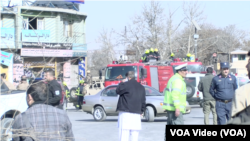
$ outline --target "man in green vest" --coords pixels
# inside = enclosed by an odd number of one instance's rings
[[[163,107],[167,112],[167,125],[179,125],[184,124],[183,115],[186,111],[186,84],[184,80],[187,74],[187,64],[183,64],[176,67],[175,66],[176,74],[173,76],[172,76],[168,82],[167,86],[165,90],[164,102]]]

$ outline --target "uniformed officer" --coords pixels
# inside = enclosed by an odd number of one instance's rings
[[[220,64],[221,69],[221,73],[213,78],[211,84],[209,93],[214,97],[216,101],[216,105],[217,121],[218,125],[226,124],[226,121],[230,120],[231,116],[232,100],[234,96],[235,92],[235,91],[237,88],[236,77],[232,75],[229,74],[229,63],[225,62]]]
[[[174,60],[174,55],[175,57],[174,53],[171,53],[170,58],[168,59],[172,59],[173,62]]]
[[[147,49],[143,55],[142,54],[141,60],[144,62],[148,62],[149,56],[149,50]]]
[[[183,115],[186,111],[186,84],[184,80],[187,74],[187,64],[176,66],[175,69],[177,73],[169,79],[167,86],[165,90],[165,94],[164,99],[163,109],[167,110],[167,124],[170,125],[177,125],[184,124]]]
[[[64,89],[66,94],[66,98],[69,98],[70,96],[69,88],[67,87],[67,83],[65,82],[63,82]]]
[[[156,55],[155,57],[154,49],[152,48],[150,48],[149,58],[149,62],[151,60],[156,60]]]
[[[48,92],[49,94],[48,101],[46,101],[46,104],[51,105],[56,107],[59,106],[61,98],[62,98],[62,89],[60,85],[57,81],[57,80],[54,79],[55,73],[52,69],[47,69],[45,72],[45,79],[48,83]]]
[[[77,100],[78,98],[76,107],[80,109],[82,109],[82,105],[81,107],[84,98],[84,94],[85,96],[87,94],[86,87],[85,89],[86,83],[82,80],[81,80],[79,85],[78,88],[78,92],[80,92],[75,94],[78,96]]]
[[[155,48],[154,53],[157,61],[160,61],[161,60],[160,55],[157,48]]]

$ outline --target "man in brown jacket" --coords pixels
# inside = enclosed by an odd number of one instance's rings
[[[230,124],[250,124],[250,112],[249,108],[250,104],[250,83],[249,83],[242,86],[235,91],[235,95],[233,99],[232,106],[232,111],[231,115],[233,119],[227,123]],[[246,67],[248,72],[248,76],[250,80],[250,58]],[[247,55],[250,57],[250,50]]]
[[[17,90],[27,90],[27,89],[29,85],[26,80],[26,76],[24,74],[21,78],[21,83],[17,86]]]

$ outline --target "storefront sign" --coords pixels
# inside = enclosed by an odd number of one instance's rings
[[[44,57],[72,57],[72,50],[58,50],[42,49],[30,49],[22,48],[21,51],[21,56],[29,56]]]
[[[22,48],[36,48],[51,49],[67,49],[71,50],[72,48],[72,43],[50,43],[34,42],[23,42],[22,44]]]
[[[79,78],[81,79],[79,80],[83,80],[85,78],[81,78],[86,76],[85,75],[85,58],[83,57],[84,58],[80,58],[78,61],[78,65],[79,71],[78,72],[80,73],[77,73],[81,76],[83,76]]]
[[[81,44],[73,43],[73,47],[72,50],[78,50],[83,51],[87,51],[87,44]]]
[[[16,87],[18,85],[21,80],[21,77],[24,73],[23,64],[13,64],[13,83]]]
[[[71,71],[71,66],[70,62],[66,62],[63,66],[63,81],[66,82],[67,85],[71,84],[70,81],[71,83],[70,79]]]
[[[87,55],[87,51],[79,51],[73,50],[72,58],[73,57],[86,57]]]
[[[8,66],[10,66],[13,62],[12,63],[13,59],[12,61],[13,55],[12,53],[8,53],[3,51],[1,51],[1,55],[0,53],[1,57],[0,56],[1,61],[1,64]]]
[[[1,43],[0,41],[1,48],[15,48],[15,29],[13,28],[1,28]]]
[[[50,42],[50,30],[22,30],[22,41],[25,42]]]

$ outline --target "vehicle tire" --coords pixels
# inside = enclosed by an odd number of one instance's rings
[[[191,98],[191,96],[192,98],[195,93],[195,89],[191,84],[187,84],[186,82],[186,87],[187,99]]]
[[[104,110],[101,106],[96,106],[98,107],[95,107],[93,114],[94,119],[97,121],[102,121],[106,119],[106,114]]]
[[[77,95],[75,94],[77,89],[78,88],[74,87],[70,89],[70,101],[73,102],[77,101]]]
[[[13,125],[11,125],[14,119],[12,118],[4,118],[1,122],[1,140],[4,141],[8,141],[12,140],[12,132],[10,132],[11,126]]]
[[[154,120],[155,115],[154,114],[154,109],[152,107],[148,106],[147,105],[145,112],[145,118],[147,122],[153,122]]]

